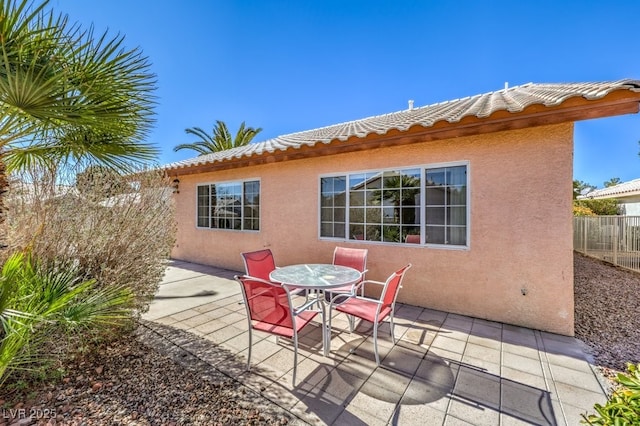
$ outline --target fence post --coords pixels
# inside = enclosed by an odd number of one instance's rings
[[[613,231],[613,261],[614,265],[618,265],[617,255],[618,251],[618,247],[619,231],[620,218],[615,216],[614,221],[615,219],[615,225]]]
[[[584,247],[583,251],[586,256],[587,253],[587,238],[588,234],[587,229],[589,221],[586,217],[582,219],[583,223],[584,234],[583,243]]]

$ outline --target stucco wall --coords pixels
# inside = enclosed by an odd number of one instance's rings
[[[634,196],[626,197],[622,197],[618,198],[618,202],[619,201],[623,208],[623,214],[627,216],[640,216],[640,195],[636,195]]]
[[[180,192],[176,195],[179,230],[173,258],[243,271],[240,252],[270,247],[279,265],[307,262],[330,262],[335,245],[369,248],[368,278],[383,280],[393,271],[409,262],[413,264],[398,298],[401,302],[564,334],[573,335],[572,185],[573,124],[550,126],[387,148],[229,170],[205,174],[180,176]],[[411,245],[386,245],[363,242],[338,242],[318,239],[318,223],[319,175],[324,174],[441,163],[462,160],[469,161],[470,187],[470,248],[466,250],[428,248]],[[202,229],[195,227],[196,184],[226,181],[258,177],[261,181],[261,229],[259,233]]]

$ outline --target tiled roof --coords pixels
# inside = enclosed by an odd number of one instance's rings
[[[613,198],[621,196],[630,195],[640,193],[640,178],[613,186],[592,191],[578,198],[582,199],[603,198]]]
[[[530,83],[497,91],[386,114],[280,136],[266,141],[176,162],[166,165],[164,169],[177,169],[230,160],[306,146],[313,146],[319,143],[326,144],[336,141],[345,141],[352,137],[363,138],[371,134],[383,135],[392,130],[407,131],[410,127],[418,125],[428,128],[441,121],[456,123],[467,117],[487,118],[497,111],[507,111],[511,113],[517,113],[532,105],[537,104],[547,107],[558,106],[569,98],[582,97],[588,100],[600,99],[616,90],[624,90],[640,92],[640,80],[627,80],[609,82],[563,83],[536,84]]]

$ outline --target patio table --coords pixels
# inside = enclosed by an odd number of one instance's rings
[[[353,284],[357,282],[361,279],[361,272],[353,268],[338,265],[328,264],[298,264],[289,266],[279,267],[270,273],[270,280],[293,287],[316,291],[318,294],[331,289]],[[329,342],[330,330],[327,330],[327,324],[323,323],[323,352],[324,356],[328,356],[329,352]],[[323,298],[318,297],[318,303],[323,303]]]

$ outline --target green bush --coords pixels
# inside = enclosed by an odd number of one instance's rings
[[[583,415],[583,424],[596,425],[628,426],[640,424],[640,364],[634,365],[628,363],[628,374],[619,373],[615,380],[621,385],[619,389],[615,390],[604,406],[600,404],[595,404],[594,408],[598,414],[587,415]]]
[[[574,200],[574,212],[576,207],[582,207],[590,210],[596,215],[619,215],[621,211],[619,203],[614,199],[585,199],[581,200]]]
[[[10,374],[15,371],[26,371],[39,372],[49,357],[54,356],[47,346],[60,336],[87,335],[87,330],[100,329],[103,333],[106,327],[120,325],[131,318],[129,312],[132,299],[131,292],[124,288],[114,286],[96,290],[95,280],[81,280],[79,271],[71,264],[59,264],[54,267],[37,262],[29,255],[15,253],[7,259],[0,271],[0,388]]]

